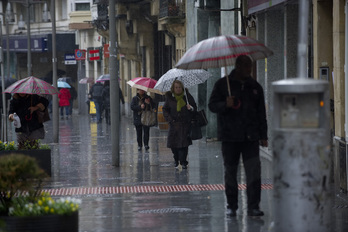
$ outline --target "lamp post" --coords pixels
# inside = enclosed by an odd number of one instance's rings
[[[26,7],[27,5],[27,71],[28,76],[32,76],[32,70],[31,72],[32,67],[31,60],[31,42],[30,25],[30,2],[31,1],[27,0]]]
[[[6,141],[7,139],[7,129],[6,124],[7,126],[6,119],[6,102],[4,90],[5,90],[4,84],[5,86],[4,73],[3,58],[2,39],[2,21],[0,21],[0,39],[1,43],[0,52],[1,70],[1,74],[2,92],[2,99],[3,111],[3,115],[1,112],[2,118],[2,125],[3,125],[1,133],[1,137],[2,141]]]

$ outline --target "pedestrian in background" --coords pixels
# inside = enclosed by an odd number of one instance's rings
[[[96,82],[91,88],[89,94],[90,97],[93,101],[95,105],[96,110],[97,122],[97,123],[101,123],[102,121],[102,106],[103,102],[102,95],[103,86],[100,82]]]
[[[68,101],[70,102],[69,109],[69,116],[71,116],[73,112],[73,103],[76,98],[77,100],[77,92],[75,88],[72,84],[70,84],[71,88],[69,89],[71,96],[70,100]]]
[[[139,152],[142,148],[143,143],[146,150],[150,149],[149,148],[149,133],[150,127],[146,126],[141,123],[141,115],[144,110],[152,108],[155,108],[156,106],[151,97],[147,95],[145,91],[140,89],[137,89],[137,94],[133,98],[131,104],[131,110],[133,110],[133,122],[136,129],[137,135],[138,150]]]
[[[71,96],[69,89],[65,88],[61,88],[59,91],[60,93],[58,94],[59,102],[60,111],[61,119],[64,119],[64,110],[65,108],[66,118],[67,120],[70,114],[69,110],[70,106],[70,102]]]
[[[111,121],[110,123],[110,80],[109,82],[108,80],[104,82],[104,87],[102,91],[103,105],[103,107],[105,111],[105,115],[106,123],[110,125]],[[119,98],[122,104],[124,104],[125,103],[123,95],[121,89],[119,89]],[[120,110],[119,108],[119,112],[120,114]]]
[[[268,146],[267,129],[267,125],[264,94],[261,85],[251,77],[252,61],[250,57],[243,55],[236,58],[235,68],[229,75],[228,79],[231,90],[232,96],[229,97],[226,77],[219,79],[215,84],[209,102],[209,109],[213,112],[218,114],[218,138],[222,143],[222,152],[224,163],[225,192],[227,200],[227,214],[230,216],[236,216],[236,212],[238,208],[238,191],[237,174],[240,156],[241,154],[245,170],[247,183],[247,192],[248,216],[263,216],[264,214],[259,207],[261,195],[261,165],[259,151],[259,145],[266,147]]]
[[[177,168],[180,162],[183,169],[186,169],[188,164],[187,158],[188,152],[188,147],[193,143],[189,135],[191,126],[191,121],[193,117],[195,112],[197,111],[197,107],[194,99],[187,89],[184,92],[184,86],[182,82],[178,80],[175,80],[172,85],[170,90],[165,95],[165,102],[163,106],[163,115],[166,121],[169,122],[169,128],[167,142],[167,147],[171,148],[173,155],[175,163],[175,168]]]
[[[45,134],[44,125],[38,121],[38,117],[36,111],[44,111],[49,103],[47,99],[35,94],[31,94],[15,93],[10,103],[9,112],[9,120],[12,122],[14,119],[14,113],[16,113],[20,119],[21,127],[15,129],[17,140],[19,150],[23,149],[27,149],[28,145],[31,147],[39,147],[39,139],[45,139]]]

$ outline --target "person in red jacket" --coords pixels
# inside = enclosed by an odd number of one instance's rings
[[[67,120],[69,116],[70,115],[69,110],[71,95],[69,89],[65,88],[61,88],[60,91],[59,95],[58,93],[59,103],[61,119],[65,118],[64,117],[64,113],[63,112],[65,107],[66,116]]]

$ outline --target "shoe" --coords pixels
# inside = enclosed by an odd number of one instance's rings
[[[66,116],[66,119],[69,119],[69,116]]]
[[[182,169],[187,169],[187,165],[182,165]]]
[[[227,207],[226,214],[227,216],[232,217],[236,217],[237,215],[236,210],[235,210],[228,208]]]
[[[248,210],[248,216],[263,216],[264,214],[264,212],[258,209],[251,209],[253,210]]]
[[[138,146],[138,151],[141,151],[142,147],[140,146]]]
[[[149,150],[149,146],[145,146],[145,150]]]
[[[180,162],[175,161],[175,165],[174,163],[176,169],[178,169],[179,163]]]

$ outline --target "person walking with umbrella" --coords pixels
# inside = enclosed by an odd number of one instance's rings
[[[38,121],[38,116],[36,111],[44,111],[47,106],[48,108],[48,100],[45,98],[35,94],[15,93],[10,103],[9,112],[9,120],[12,122],[14,119],[14,114],[16,113],[20,120],[21,127],[15,129],[17,140],[19,150],[28,148],[28,146],[33,147],[38,147],[38,139],[44,139],[45,135],[44,125]]]
[[[197,107],[194,99],[187,89],[185,90],[182,82],[176,79],[172,84],[171,90],[166,93],[165,96],[166,99],[162,109],[164,117],[169,124],[169,128],[167,142],[167,147],[171,148],[173,155],[175,163],[175,168],[177,168],[180,162],[183,169],[186,169],[188,164],[187,158],[188,152],[188,148],[192,143],[191,137],[189,137],[191,122],[195,112],[197,111]]]
[[[147,95],[145,91],[141,89],[137,89],[137,95],[132,98],[131,105],[131,110],[133,110],[133,122],[136,129],[137,135],[138,151],[141,151],[143,143],[146,150],[150,149],[149,148],[149,133],[150,127],[146,126],[141,123],[141,115],[143,111],[152,109],[156,106],[152,99],[149,95]]]
[[[242,156],[247,182],[247,196],[248,210],[247,212],[249,216],[263,216],[264,214],[259,207],[261,192],[261,165],[259,151],[259,145],[266,147],[268,146],[267,129],[267,125],[264,94],[261,85],[251,77],[252,61],[250,57],[245,55],[241,55],[236,59],[235,68],[228,77],[221,78],[215,84],[211,94],[208,106],[211,111],[218,114],[218,138],[222,143],[222,153],[224,161],[225,175],[225,192],[227,200],[227,214],[230,216],[236,216],[236,212],[238,208],[238,191],[237,174],[240,155]]]
[[[70,108],[70,103],[71,95],[69,89],[65,88],[61,88],[60,91],[59,95],[58,93],[59,103],[61,119],[64,119],[64,110],[65,108],[66,118],[67,120],[70,114],[69,110]]]

